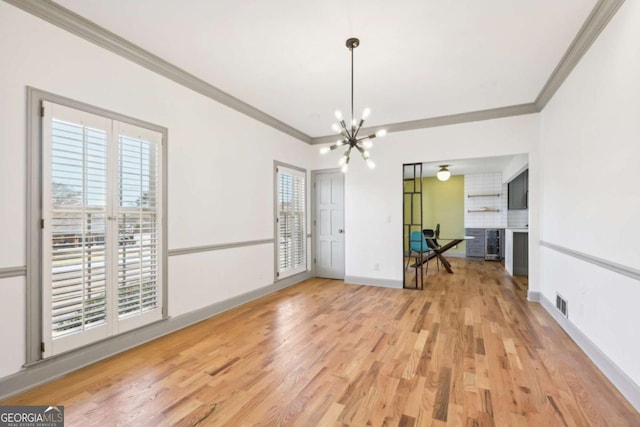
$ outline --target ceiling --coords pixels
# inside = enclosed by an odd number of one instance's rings
[[[350,54],[344,43],[348,37],[359,37],[362,43],[355,51],[355,108],[357,116],[367,106],[373,110],[366,126],[375,126],[529,103],[534,101],[596,4],[596,0],[483,0],[436,1],[432,0],[309,0],[305,1],[283,0],[188,0],[56,0],[61,5],[107,29],[240,100],[312,137],[330,135],[334,109],[347,113],[350,107]]]
[[[448,165],[452,175],[462,175],[492,173],[503,171],[515,156],[512,155],[500,156],[477,158],[453,159],[434,162],[422,163],[422,177],[432,177],[436,176],[440,165]],[[413,168],[406,167],[404,171],[404,178],[413,178]]]

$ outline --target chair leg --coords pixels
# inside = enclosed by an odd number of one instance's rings
[[[428,274],[429,261],[428,259],[425,263],[426,265],[425,274]],[[427,254],[428,256],[428,253]]]
[[[408,268],[412,254],[412,251],[410,251],[408,257],[407,255],[407,260],[405,269],[405,273],[408,269]]]

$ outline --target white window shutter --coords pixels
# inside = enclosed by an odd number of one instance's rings
[[[61,353],[162,318],[162,248],[161,133],[45,101],[43,123],[43,213],[42,247],[43,251],[43,327],[44,357]]]
[[[278,221],[277,226],[278,235],[277,242],[277,255],[278,275],[280,279],[305,271],[307,258],[306,249],[306,179],[304,172],[280,166],[277,172],[277,214]]]

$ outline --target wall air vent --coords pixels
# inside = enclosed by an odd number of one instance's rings
[[[556,294],[556,306],[559,311],[566,317],[568,318],[568,311],[567,300],[563,297],[557,293]]]

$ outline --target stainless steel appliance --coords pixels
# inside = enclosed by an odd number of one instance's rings
[[[502,259],[503,247],[503,229],[485,229],[485,260],[496,260],[498,261]]]

